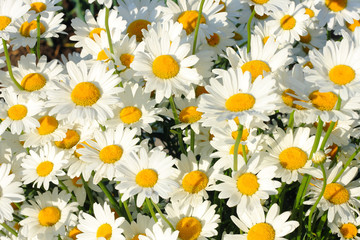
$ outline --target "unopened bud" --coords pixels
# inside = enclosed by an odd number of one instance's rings
[[[325,155],[324,151],[320,150],[318,151],[314,154],[314,155],[312,159],[312,162],[315,164],[319,164],[323,163],[326,159],[326,153]]]

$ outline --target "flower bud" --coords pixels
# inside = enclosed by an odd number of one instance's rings
[[[319,164],[323,163],[326,159],[326,153],[325,155],[324,151],[320,150],[318,151],[313,155],[312,162],[315,164]]]

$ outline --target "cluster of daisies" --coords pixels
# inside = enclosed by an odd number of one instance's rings
[[[74,34],[69,38],[80,51],[53,61],[40,53],[39,39],[57,37],[65,32],[60,0],[0,0],[0,37],[2,41],[0,67],[8,67],[0,71],[0,239],[30,239],[174,240],[235,239],[263,240],[303,239],[360,239],[360,180],[358,176],[359,161],[360,59],[360,1],[356,0],[119,0],[88,0],[99,12],[86,11],[82,17],[72,19],[71,24]],[[11,66],[8,50],[10,46],[13,50],[24,46],[31,51]]]

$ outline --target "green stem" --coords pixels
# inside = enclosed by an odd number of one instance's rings
[[[175,103],[173,97],[174,96],[170,96],[169,100],[172,110],[175,122],[175,124],[179,124],[180,123],[177,112],[176,113],[176,108]],[[183,138],[181,130],[177,129],[176,131],[178,136],[179,145],[182,153],[185,154],[186,154],[186,151],[184,145]]]
[[[14,229],[9,226],[4,222],[0,224],[6,229],[6,230],[10,232],[17,237],[18,235],[18,234]]]
[[[161,211],[159,207],[150,199],[151,202],[157,211],[165,222],[169,225],[173,232],[174,230],[175,232],[175,229],[168,219],[167,219]]]
[[[7,66],[10,78],[11,78],[14,83],[20,90],[24,90],[22,86],[16,81],[13,75],[11,63],[8,50],[6,41],[3,38],[2,41],[4,50],[4,54],[5,54]]]
[[[242,148],[243,158],[246,164],[247,164],[247,160],[246,147],[245,145],[242,145]]]
[[[293,110],[290,115],[288,125],[289,128],[293,129],[294,125],[293,127],[294,123],[294,116],[295,110]]]
[[[105,15],[105,25],[108,41],[109,45],[109,49],[112,54],[114,53],[113,50],[113,46],[111,36],[109,25],[109,8],[106,7],[105,10],[106,10]]]
[[[198,34],[199,29],[202,15],[202,11],[205,0],[202,0],[200,4],[199,10],[198,12],[198,16],[195,29],[194,38],[192,54],[195,54],[196,50],[196,46],[197,42]]]
[[[38,13],[37,20],[37,44],[36,51],[37,59],[39,60],[41,56],[40,53],[40,37],[41,33],[40,24],[40,19],[41,15],[39,14]]]
[[[147,197],[146,199],[146,203],[148,207],[152,217],[155,221],[156,222],[158,222],[158,220],[155,214],[151,203],[149,199]]]
[[[351,162],[360,151],[360,147],[356,149],[356,150],[350,157],[345,164],[341,170],[336,176],[332,182],[334,183],[335,182],[338,180],[346,169],[351,163]]]
[[[255,9],[254,9],[251,14],[248,21],[247,26],[247,39],[248,37],[247,44],[247,53],[251,52],[250,51],[251,39],[251,24],[252,20],[255,15]]]
[[[233,152],[234,157],[233,170],[236,171],[237,171],[238,165],[238,150],[240,143],[243,131],[243,125],[241,124],[239,124],[238,133],[237,137],[235,141],[234,148],[234,154]]]
[[[314,143],[310,154],[309,159],[312,159],[313,154],[315,153],[318,147],[320,140],[323,128],[323,122],[320,118],[319,116],[318,120],[318,124],[316,133]]]
[[[191,133],[190,144],[191,150],[194,154],[195,150],[194,152],[195,142],[195,133],[193,129],[191,129]]]
[[[124,201],[123,204],[124,207],[127,215],[128,217],[129,222],[131,223],[133,220],[132,216],[129,210],[127,203],[127,201]]]
[[[98,185],[102,190],[105,194],[109,200],[111,204],[114,208],[116,213],[120,216],[122,216],[122,215],[117,202],[110,192],[101,180],[98,184]]]
[[[83,177],[82,173],[80,176],[81,176],[82,181],[84,185],[85,190],[90,202],[90,206],[89,213],[92,214],[93,210],[94,199],[91,191],[87,183]]]

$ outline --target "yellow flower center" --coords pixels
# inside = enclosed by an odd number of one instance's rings
[[[261,4],[261,5],[266,3],[270,0],[250,0],[256,4]]]
[[[307,44],[311,42],[312,37],[311,36],[309,32],[308,34],[304,36],[300,36],[300,41],[303,43],[307,43]]]
[[[75,227],[71,229],[68,234],[68,237],[73,239],[74,240],[78,239],[77,238],[76,236],[81,233],[83,233],[76,227]]]
[[[50,207],[46,207],[40,210],[39,215],[38,213],[38,218],[40,225],[47,227],[53,226],[54,225],[59,221],[61,216],[61,211],[56,207],[52,206]]]
[[[6,16],[0,16],[0,31],[5,29],[11,22],[11,18],[10,18]]]
[[[307,62],[303,65],[303,68],[308,67],[311,69],[313,69],[313,64],[309,61]]]
[[[48,161],[43,161],[45,162],[42,162],[37,166],[36,171],[38,175],[38,176],[42,177],[46,177],[47,176],[52,172],[54,164],[52,162]]]
[[[29,73],[31,74],[27,74],[23,79],[22,78],[21,85],[24,89],[25,90],[30,92],[38,90],[44,87],[46,83],[46,79],[42,74],[36,73]]]
[[[281,18],[280,23],[281,27],[285,30],[290,30],[294,28],[296,24],[296,22],[295,18],[289,15],[285,15],[285,16]]]
[[[94,28],[94,29],[90,31],[89,36],[91,39],[95,41],[94,37],[94,33],[95,34],[99,36],[100,36],[101,32],[104,31],[106,32],[106,30],[102,28]]]
[[[137,42],[141,42],[143,37],[142,31],[140,30],[144,29],[147,30],[147,26],[152,23],[149,22],[149,21],[141,19],[137,19],[139,20],[136,20],[131,23],[130,24],[127,29],[128,36],[131,37],[134,35],[136,36],[136,38]]]
[[[347,22],[346,23],[347,28],[351,31],[354,32],[355,30],[355,28],[360,27],[360,18],[359,20],[353,19],[353,23],[351,24]]]
[[[141,118],[142,114],[141,110],[139,108],[132,106],[128,106],[124,108],[120,111],[120,112],[119,116],[122,122],[123,122],[127,124],[131,124],[137,122]]]
[[[349,83],[353,80],[355,79],[355,71],[350,67],[346,65],[336,65],[336,66],[332,68],[329,72],[329,77],[332,82],[339,85],[345,85]]]
[[[210,35],[210,38],[206,38],[208,45],[212,46],[213,47],[219,44],[220,42],[220,36],[218,34],[214,33],[213,35]]]
[[[330,10],[334,12],[338,12],[346,8],[347,4],[347,0],[325,0],[325,4]]]
[[[282,151],[279,155],[279,160],[282,167],[287,169],[290,170],[296,170],[303,167],[306,163],[308,159],[307,155],[304,151],[297,147],[291,147]]]
[[[97,60],[100,61],[104,61],[106,62],[110,60],[104,49],[100,51],[97,56]]]
[[[134,59],[134,55],[130,54],[129,54],[125,53],[127,54],[123,54],[120,56],[120,60],[122,64],[123,65],[127,68],[130,68],[130,64],[132,63]]]
[[[250,196],[257,192],[259,185],[257,178],[257,176],[251,173],[245,173],[238,177],[238,178],[236,183],[238,191],[243,194],[246,195]]]
[[[337,95],[331,92],[325,92],[313,91],[309,96],[310,99],[313,106],[318,109],[322,111],[331,111],[335,106],[338,99]]]
[[[33,10],[37,13],[39,13],[47,9],[47,5],[42,2],[34,2],[29,5],[31,6],[30,10]]]
[[[243,39],[243,36],[240,34],[236,32],[234,32],[234,36],[231,38],[235,40],[235,41],[239,41]]]
[[[255,102],[255,98],[251,95],[246,93],[238,93],[231,96],[231,97],[226,100],[225,105],[226,109],[232,112],[238,112],[245,111],[250,109],[254,106]]]
[[[263,76],[263,72],[271,72],[271,70],[267,63],[263,62],[265,61],[257,60],[253,60],[243,64],[241,67],[243,73],[245,73],[247,71],[251,72],[252,82],[260,75]]]
[[[282,99],[285,104],[290,107],[295,108],[299,110],[303,110],[307,109],[305,108],[300,105],[292,103],[294,102],[292,101],[299,101],[306,102],[303,100],[301,100],[289,95],[288,94],[288,93],[292,94],[296,94],[295,93],[292,89],[286,89],[282,94]]]
[[[264,45],[265,45],[269,38],[269,36],[267,36],[262,39]]]
[[[179,73],[180,67],[178,63],[172,56],[168,55],[163,55],[156,57],[154,61],[153,60],[152,68],[154,75],[162,79],[169,79],[174,77]]]
[[[190,106],[185,108],[180,112],[179,117],[180,121],[184,123],[191,123],[189,124],[196,122],[200,120],[203,113],[197,111],[197,107],[193,106]]]
[[[74,186],[79,188],[83,186],[83,185],[81,182],[79,185],[78,181],[82,178],[80,177],[73,177],[75,178],[71,179],[72,183]]]
[[[99,156],[100,160],[107,164],[112,164],[116,162],[121,158],[123,153],[123,149],[120,146],[116,145],[109,145],[100,150]]]
[[[189,10],[191,11],[185,11],[180,14],[177,20],[177,21],[183,25],[183,28],[186,32],[188,36],[190,34],[195,30],[198,17],[198,11],[194,10]],[[206,22],[206,20],[204,16],[202,15],[201,17],[200,24],[205,24]]]
[[[324,198],[333,204],[337,205],[345,203],[349,200],[350,196],[348,191],[345,187],[338,183],[331,183],[326,185],[324,194]]]
[[[141,234],[137,234],[130,240],[139,240],[139,236],[146,236],[146,234],[140,233]]]
[[[196,171],[192,171],[186,174],[182,181],[182,186],[186,192],[193,193],[191,194],[197,193],[202,190],[205,189],[209,181],[207,176],[204,172],[197,170]]]
[[[38,21],[34,20],[30,22],[31,23],[27,22],[27,21],[22,24],[19,31],[22,36],[26,37],[30,37],[30,32],[35,29],[37,29],[37,22]],[[41,22],[40,25],[40,34],[43,34],[45,31],[46,30],[44,25]]]
[[[311,18],[315,16],[315,15],[314,11],[309,8],[305,8],[305,14],[306,14]]]
[[[246,141],[249,135],[249,133],[248,129],[243,129],[242,135],[241,137],[241,141]],[[232,135],[231,133],[233,139],[236,140],[236,139],[238,135],[238,131],[232,131]]]
[[[183,240],[196,240],[199,236],[202,230],[202,226],[201,222],[197,219],[193,217],[184,217],[177,223],[176,228],[179,232],[179,238]]]
[[[57,129],[58,125],[58,122],[54,117],[50,116],[43,116],[38,120],[40,124],[40,127],[37,128],[40,135],[45,135],[49,134],[53,132]]]
[[[80,135],[74,130],[68,129],[66,133],[66,137],[61,141],[56,141],[54,142],[57,147],[64,149],[70,149],[76,145],[79,141],[80,139]]]
[[[97,238],[102,237],[106,239],[107,240],[109,240],[112,236],[112,226],[110,224],[106,223],[105,223],[101,225],[97,230],[96,236]]]
[[[248,233],[247,240],[274,240],[275,238],[275,231],[273,227],[270,224],[266,223],[259,223],[250,228],[250,229]]]
[[[136,179],[135,180],[138,185],[144,188],[149,188],[154,187],[158,180],[158,176],[157,172],[151,169],[143,169],[136,175]]]
[[[20,120],[27,116],[27,107],[23,105],[17,104],[18,105],[13,105],[13,106],[9,108],[7,113],[9,118],[13,120]]]
[[[242,146],[243,145],[239,145],[238,149],[238,153],[239,155],[243,155]],[[229,154],[233,155],[234,153],[234,151],[235,145],[232,145],[230,149]],[[249,151],[247,145],[245,145],[245,149],[246,155]]]
[[[77,105],[84,106],[91,106],[97,102],[101,96],[101,94],[99,88],[94,84],[90,82],[80,82],[82,83],[78,83],[72,91],[71,96],[72,101]]]
[[[356,226],[354,224],[350,223],[345,223],[347,224],[343,224],[340,228],[340,231],[342,235],[345,239],[352,239],[356,237],[358,230]]]

